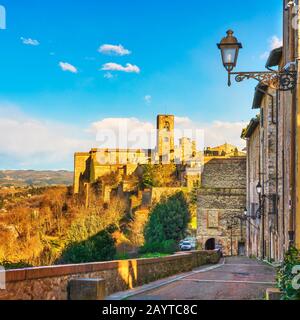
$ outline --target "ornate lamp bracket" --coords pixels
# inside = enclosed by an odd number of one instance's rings
[[[261,83],[266,85],[273,89],[281,91],[285,91],[294,90],[296,86],[297,82],[297,71],[269,71],[267,72],[228,72],[228,86],[231,86],[231,76],[235,76],[236,82],[242,82],[243,80],[254,79]]]

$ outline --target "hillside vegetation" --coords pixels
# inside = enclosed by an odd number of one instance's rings
[[[66,248],[69,248],[71,244],[80,243],[96,235],[110,226],[120,227],[120,222],[124,216],[126,209],[126,205],[123,199],[117,198],[113,199],[109,208],[105,208],[100,200],[96,202],[89,208],[85,208],[81,199],[72,195],[70,188],[64,187],[50,187],[43,190],[41,194],[32,195],[28,198],[23,197],[18,200],[10,201],[5,207],[6,212],[1,213],[0,218],[0,264],[8,266],[25,265],[31,265],[35,266],[46,265],[50,265],[56,263],[68,262],[62,254],[66,254]]]
[[[138,197],[138,192],[121,193],[113,192],[109,204],[104,202],[102,196],[104,188],[107,184],[117,191],[121,178],[117,173],[112,173],[99,179],[91,186],[88,201],[84,193],[74,196],[71,186],[39,187],[4,189],[0,189],[0,264],[8,268],[74,263],[82,263],[127,258],[131,256],[136,256],[140,253],[170,254],[177,250],[179,240],[185,236],[191,218],[189,197],[181,192],[171,196],[164,196],[160,203],[153,204],[153,208],[133,207],[133,203],[141,201]],[[134,185],[146,186],[157,185],[159,180],[165,182],[161,185],[177,186],[176,172],[172,166],[163,168],[157,167],[146,167],[141,177],[132,176],[126,177],[126,181]]]

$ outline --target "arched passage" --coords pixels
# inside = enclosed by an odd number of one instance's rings
[[[208,239],[205,244],[205,250],[215,250],[215,239],[213,238],[209,239]]]

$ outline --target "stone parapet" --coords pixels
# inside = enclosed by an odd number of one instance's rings
[[[110,295],[116,292],[127,290],[163,278],[180,273],[190,271],[199,266],[206,264],[213,264],[218,262],[220,258],[219,254],[215,251],[194,251],[160,258],[146,259],[139,259],[104,262],[81,264],[71,265],[51,266],[10,270],[6,271],[6,290],[0,290],[0,300],[66,300],[68,297],[68,283],[73,279],[95,279],[100,278],[105,281],[105,296]]]

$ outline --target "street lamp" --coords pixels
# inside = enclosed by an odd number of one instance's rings
[[[263,189],[260,180],[256,186],[256,191],[259,197],[259,207],[257,211],[257,214],[259,211],[259,215],[258,213],[257,216],[259,219],[263,216],[264,216],[263,207],[264,204],[262,200],[262,199],[266,198],[262,195]]]
[[[242,47],[242,45],[233,34],[235,33],[231,30],[227,30],[227,37],[222,38],[221,42],[217,45],[221,52],[222,61],[224,67],[228,73],[228,86],[231,86],[231,75],[234,75],[237,82],[241,82],[246,79],[254,79],[274,89],[282,91],[286,91],[295,89],[297,80],[297,71],[291,71],[288,69],[283,69],[279,71],[272,70],[268,71],[258,72],[232,72],[235,67],[236,68],[239,51]]]
[[[227,36],[223,38],[219,44],[217,44],[218,48],[221,50],[221,54],[223,65],[226,70],[228,73],[228,83],[229,87],[231,85],[230,76],[231,71],[236,67],[238,56],[239,51],[242,47],[242,44],[238,42],[237,38],[233,36],[234,31],[233,33],[232,29],[227,31]]]
[[[264,199],[262,200],[268,199],[272,201],[274,201],[275,204],[277,200],[278,202],[278,198],[279,199],[277,194],[273,194],[269,195],[263,194],[263,188],[260,182],[259,181],[256,187],[256,191],[260,198]]]
[[[257,194],[260,195],[262,194],[262,186],[260,182],[259,181],[256,187]]]

